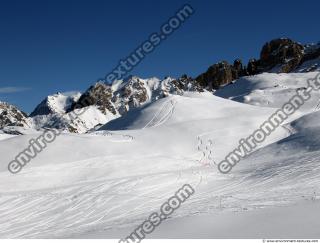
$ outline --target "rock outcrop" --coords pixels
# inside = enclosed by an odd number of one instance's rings
[[[24,127],[28,128],[30,125],[26,114],[18,109],[18,108],[5,102],[0,102],[0,127],[1,129],[7,126],[15,126]]]
[[[304,55],[304,46],[287,38],[279,38],[281,39],[276,39],[266,43],[263,47],[260,54],[260,71],[268,71],[277,66],[278,66],[278,72],[282,72],[287,73],[292,71],[300,65]]]
[[[210,66],[206,72],[200,75],[196,78],[200,85],[203,89],[208,89],[210,90],[219,88],[222,85],[228,84],[229,83],[233,80],[237,79],[245,74],[245,70],[243,69],[242,62],[240,59],[236,59],[233,65],[229,64],[227,61],[223,61]]]
[[[97,106],[100,111],[104,114],[106,114],[110,111],[113,115],[117,113],[115,108],[111,100],[113,96],[112,86],[106,84],[101,82],[97,82],[88,89],[85,93],[81,95],[77,102],[73,103],[68,111],[69,112],[78,109],[93,105]]]
[[[260,59],[251,58],[246,66],[243,66],[240,59],[236,59],[232,66],[226,61],[219,62],[209,67],[207,71],[199,75],[196,79],[199,84],[202,88],[211,90],[214,89],[218,89],[220,86],[225,85],[238,78],[249,75],[254,75],[265,72],[287,73],[295,71],[299,67],[306,62],[320,57],[320,44],[314,45],[308,45],[304,46],[299,43],[287,38],[279,38],[266,43],[262,48],[260,55]],[[313,71],[318,68],[318,64],[313,64],[312,68],[307,68],[301,69],[307,72],[309,71]]]

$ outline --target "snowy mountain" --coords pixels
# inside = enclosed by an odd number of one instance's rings
[[[122,115],[127,112],[132,108],[136,108],[148,103],[153,102],[161,98],[174,94],[182,95],[186,91],[200,91],[201,89],[199,85],[191,78],[185,75],[178,79],[168,77],[162,80],[157,78],[143,79],[133,76],[126,80],[119,82],[117,82],[113,98],[113,101]]]
[[[5,102],[1,102],[0,100],[0,128],[3,128],[7,126],[15,126],[24,127],[28,128],[30,126],[29,122],[27,118],[27,114],[26,114],[18,109],[18,108]]]
[[[169,77],[162,80],[157,78],[143,79],[133,76],[123,80],[118,80],[110,86],[100,82],[97,82],[81,95],[79,93],[68,95],[59,93],[48,97],[37,106],[30,116],[30,121],[35,129],[48,128],[53,127],[67,132],[80,133],[85,133],[93,129],[94,130],[100,126],[127,113],[130,109],[137,108],[164,97],[174,94],[182,94],[186,91],[201,91],[200,86],[191,78],[184,76],[178,79],[174,79]],[[80,114],[75,116],[74,114]]]
[[[223,175],[216,169],[215,164],[234,148],[240,139],[250,134],[277,109],[258,105],[250,105],[214,96],[209,92],[186,92],[182,95],[172,95],[135,109],[130,109],[127,115],[112,121],[98,131],[88,134],[63,134],[29,163],[15,177],[7,173],[7,163],[35,134],[26,135],[0,141],[2,160],[0,171],[1,184],[0,191],[3,199],[0,203],[0,207],[16,214],[2,214],[0,237],[49,238],[107,237],[122,238],[152,213],[183,184],[190,183],[197,192],[165,222],[176,229],[174,237],[182,238],[186,231],[182,225],[191,218],[225,216],[232,222],[241,212],[243,224],[252,211],[262,216],[266,214],[266,210],[282,207],[283,214],[295,204],[305,205],[313,200],[318,200],[320,188],[318,177],[320,170],[318,159],[320,155],[318,112],[300,111],[299,118],[289,122],[294,132],[289,131],[286,124],[280,127],[249,157],[240,162],[231,174]],[[198,224],[191,227],[197,237],[213,236],[211,229],[200,235],[202,225]],[[225,226],[219,235],[226,235],[230,229],[228,219],[212,225]],[[281,232],[288,237],[297,234],[295,228],[287,227]],[[279,236],[278,231],[269,231],[263,236],[270,238]],[[312,233],[316,234],[320,222],[315,219],[313,229]],[[160,229],[157,237],[166,237],[166,231]],[[248,233],[252,237],[260,237],[254,229]],[[304,221],[294,220],[298,229]],[[304,80],[308,78],[306,73],[298,77]],[[241,234],[242,230],[234,230],[233,235]],[[310,205],[310,212],[316,206]],[[272,224],[268,227],[279,227]],[[8,205],[7,201],[15,202]]]
[[[252,98],[242,93],[242,87],[246,86],[247,92],[260,92],[259,87],[255,90],[248,87],[257,83],[260,85],[266,85],[264,81],[260,82],[260,80],[255,81],[255,75],[266,72],[271,73],[301,73],[319,71],[320,49],[320,44],[314,44],[304,45],[286,38],[279,38],[266,43],[262,48],[260,54],[260,59],[250,59],[247,65],[243,65],[241,59],[236,59],[232,65],[225,61],[220,62],[211,66],[207,71],[194,79],[185,75],[177,79],[168,77],[162,80],[154,77],[146,79],[140,78],[136,76],[131,76],[123,80],[116,80],[112,85],[108,85],[102,82],[97,82],[87,89],[83,94],[77,93],[59,93],[46,97],[35,109],[30,115],[29,122],[34,129],[52,128],[53,127],[66,132],[79,133],[93,132],[106,123],[124,115],[132,109],[135,109],[172,95],[182,95],[187,91],[203,92],[205,90],[213,91],[219,89],[216,95],[227,98],[239,101],[246,98],[245,102],[252,105],[255,101],[255,94],[251,94]],[[267,85],[271,86],[264,92],[274,92],[279,94],[287,87],[279,79],[287,76],[273,76],[265,76],[267,77],[259,76],[260,78],[269,80],[274,77],[274,82]],[[230,96],[226,95],[231,88],[226,88],[229,83],[231,85],[235,83],[234,90],[230,92]],[[259,100],[265,105],[272,104],[273,100]],[[301,86],[291,87],[292,90]],[[74,113],[80,114],[74,117]],[[256,99],[263,99],[261,96]]]
[[[30,115],[30,117],[33,117],[39,115],[60,114],[64,114],[72,105],[74,103],[78,100],[82,93],[78,92],[68,93],[59,93],[59,92],[56,94],[47,96],[34,110]]]
[[[35,110],[29,118],[12,106],[1,103],[2,126],[30,124],[31,129],[20,130],[14,127],[19,133],[8,134],[0,131],[0,238],[123,238],[155,212],[184,184],[191,184],[196,193],[186,200],[151,236],[158,238],[214,238],[218,237],[275,238],[319,238],[319,221],[316,213],[319,209],[320,189],[319,177],[320,173],[320,91],[312,91],[310,99],[297,111],[281,124],[228,174],[221,174],[216,167],[229,153],[239,146],[239,141],[249,136],[297,92],[306,89],[308,80],[313,79],[318,75],[319,45],[305,46],[287,39],[279,39],[265,44],[260,60],[250,60],[248,66],[244,66],[240,60],[236,60],[233,65],[221,62],[209,68],[206,73],[195,79],[186,76],[176,79],[170,77],[163,79],[154,78],[144,79],[134,76],[124,80],[118,80],[111,85],[100,82],[94,84],[82,94],[58,94],[47,97]],[[31,140],[39,136],[44,129],[53,127],[65,131],[34,157],[15,175],[8,173],[8,163],[24,150],[32,146]]]

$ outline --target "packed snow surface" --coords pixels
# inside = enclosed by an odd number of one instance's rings
[[[172,95],[147,104],[140,108],[132,109],[125,115],[106,124],[97,131],[86,134],[62,134],[17,174],[10,174],[7,169],[8,163],[27,146],[30,139],[37,137],[39,133],[26,134],[21,136],[4,137],[0,134],[1,165],[0,170],[0,238],[66,238],[106,237],[123,238],[155,211],[185,183],[192,185],[196,192],[166,221],[155,231],[155,237],[191,238],[184,228],[191,229],[195,238],[212,237],[229,237],[244,236],[250,238],[304,237],[309,233],[310,237],[319,237],[319,222],[316,217],[309,217],[310,231],[301,231],[298,224],[293,224],[280,234],[277,226],[276,215],[283,215],[283,220],[289,224],[303,214],[312,215],[311,211],[319,209],[320,176],[320,112],[316,108],[320,95],[315,92],[308,104],[267,138],[259,148],[235,167],[229,174],[220,174],[215,165],[237,146],[240,139],[249,135],[279,107],[293,95],[296,89],[306,86],[306,80],[317,73],[301,74],[263,74],[248,78],[243,78],[217,92],[220,97],[207,93],[186,93],[182,96]],[[253,226],[252,230],[243,231],[230,229],[247,223]],[[267,225],[264,231],[259,231],[259,223]],[[215,227],[220,227],[219,234],[215,235]],[[264,222],[270,220],[275,223]]]

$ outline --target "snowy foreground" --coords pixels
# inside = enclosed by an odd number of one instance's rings
[[[306,79],[314,77],[317,73],[295,74],[263,74],[248,78],[243,78],[217,92],[218,97],[208,93],[187,93],[183,96],[172,95],[135,110],[130,110],[128,114],[105,125],[98,131],[88,134],[62,134],[17,174],[10,174],[6,166],[19,153],[28,146],[28,141],[40,134],[35,132],[20,136],[11,136],[0,134],[1,165],[0,170],[0,238],[123,238],[155,211],[185,183],[192,185],[196,192],[166,221],[149,236],[159,238],[320,238],[319,204],[320,192],[320,113],[319,109],[320,92],[312,93],[312,98],[296,113],[280,127],[254,152],[247,158],[243,160],[228,174],[220,174],[215,165],[237,146],[239,140],[249,135],[275,111],[292,96],[297,88],[306,87]],[[209,153],[212,159],[206,158]]]

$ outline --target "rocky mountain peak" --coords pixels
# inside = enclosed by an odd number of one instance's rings
[[[233,65],[230,64],[226,61],[222,61],[217,63],[210,66],[206,72],[198,76],[196,79],[203,88],[207,88],[210,90],[219,88],[222,85],[228,84],[229,83],[233,80],[237,79],[245,74],[242,63],[241,59],[236,59],[233,64]]]
[[[35,109],[31,114],[29,119],[25,121],[26,115],[15,108],[8,108],[9,105],[2,109],[0,115],[2,114],[0,127],[12,124],[22,126],[29,120],[33,127],[37,129],[54,127],[63,130],[73,132],[86,132],[127,113],[130,109],[139,107],[167,96],[175,94],[180,95],[187,91],[192,91],[201,92],[205,90],[211,91],[228,84],[244,76],[259,74],[263,72],[301,72],[320,71],[320,43],[307,45],[303,45],[288,38],[279,38],[270,41],[264,44],[261,50],[259,59],[251,58],[245,66],[240,58],[235,59],[232,64],[225,61],[218,62],[210,66],[207,71],[197,76],[195,79],[184,74],[179,78],[175,78],[167,77],[163,79],[159,79],[154,77],[146,79],[135,76],[129,76],[122,80],[117,80],[111,85],[105,83],[101,81],[95,83],[86,90],[82,95],[79,93],[68,94],[64,93],[56,93],[45,98]],[[72,110],[81,110],[80,115],[73,116]]]
[[[73,92],[63,93],[57,92],[56,94],[47,96],[34,110],[30,115],[30,117],[33,117],[39,115],[59,114],[63,114],[68,110],[69,110],[74,103],[78,100],[81,94],[80,92]]]
[[[29,127],[30,125],[27,118],[27,114],[26,114],[18,109],[18,108],[5,102],[1,102],[0,100],[0,128],[3,128],[7,126],[12,126]]]
[[[266,43],[262,48],[260,55],[260,64],[264,71],[269,70],[273,68],[277,65],[279,65],[279,72],[287,73],[292,71],[299,66],[303,57],[304,53],[304,46],[299,43],[287,38],[279,38]]]
[[[110,111],[112,114],[116,114],[116,111],[111,101],[113,94],[112,86],[108,85],[102,82],[98,82],[93,85],[89,87],[89,88],[86,92],[81,95],[77,102],[73,103],[71,107],[68,111],[69,112],[75,109],[83,108],[85,107],[94,105],[98,107],[101,112],[105,114]]]
[[[300,72],[308,72],[318,70],[320,61],[318,60],[308,64],[303,68],[301,68],[306,62],[314,60],[320,57],[320,44],[306,45],[305,46],[288,38],[278,38],[265,43],[262,48],[260,54],[260,59],[251,58],[246,66],[243,66],[240,59],[236,59],[232,65],[226,61],[222,61],[212,65],[207,70],[207,71],[199,75],[196,79],[203,88],[212,89],[217,89],[222,85],[228,84],[230,82],[243,76],[254,75],[265,72],[285,73],[297,71],[300,68]]]

